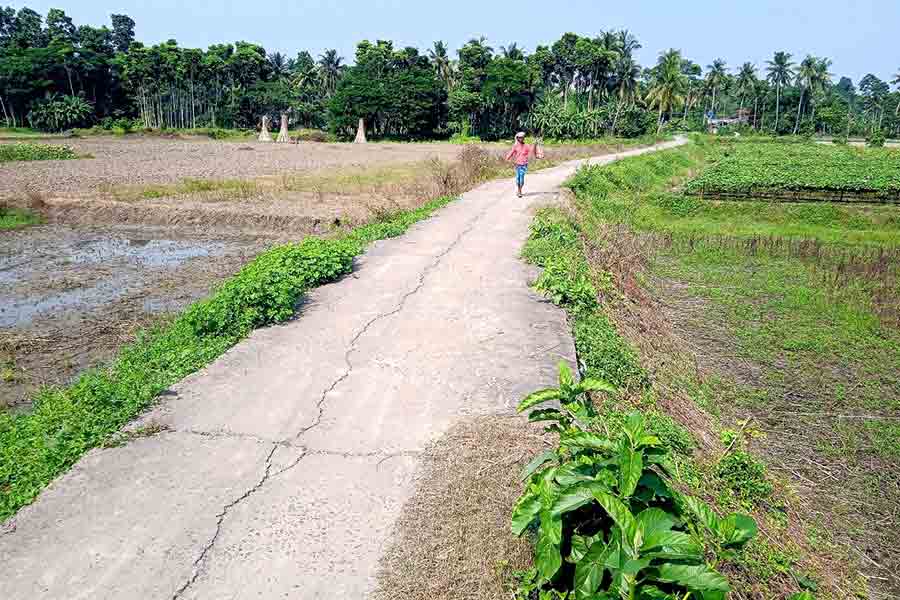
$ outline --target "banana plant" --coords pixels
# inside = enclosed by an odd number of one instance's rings
[[[593,390],[610,392],[615,390],[608,383],[590,379],[575,383],[568,367],[560,366],[560,386],[531,394],[519,405],[520,412],[553,401],[560,407],[533,410],[531,420],[552,421],[551,430],[560,434],[558,447],[537,457],[525,470],[526,490],[513,509],[512,528],[516,536],[531,532],[535,542],[535,581],[546,588],[567,591],[574,600],[687,600],[723,600],[730,588],[727,580],[706,562],[706,540],[713,537],[717,548],[734,551],[755,536],[756,524],[750,517],[735,514],[721,519],[701,501],[678,492],[669,485],[668,453],[658,438],[647,431],[643,417],[639,412],[631,413],[616,440],[589,430],[595,413],[586,393]]]

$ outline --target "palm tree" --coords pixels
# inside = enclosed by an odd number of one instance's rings
[[[793,63],[791,61],[792,55],[783,51],[779,51],[775,53],[772,61],[767,61],[768,80],[776,89],[776,110],[775,131],[777,134],[780,115],[780,105],[781,89],[790,82],[793,77]]]
[[[715,113],[717,90],[721,87],[727,76],[726,62],[722,59],[715,59],[712,64],[707,66],[708,71],[706,80],[708,85],[712,92],[711,109]]]
[[[645,99],[651,108],[658,107],[658,122],[657,135],[661,131],[664,113],[669,112],[676,106],[684,102],[684,93],[687,79],[682,70],[683,59],[679,50],[671,49],[660,56],[657,66],[654,70],[654,78],[653,83]]]
[[[741,67],[736,78],[736,91],[740,96],[740,110],[743,111],[745,97],[753,93],[756,80],[756,66],[749,62],[745,62]]]
[[[685,59],[682,65],[682,72],[687,79],[688,87],[684,104],[684,109],[683,120],[687,121],[688,116],[688,112],[692,105],[695,104],[697,99],[693,92],[695,84],[699,81],[702,75],[702,67],[692,61]]]
[[[801,89],[801,93],[793,133],[795,136],[799,130],[799,123],[806,93],[815,83],[817,75],[817,67],[818,59],[811,55],[807,55],[800,64],[796,73],[796,85]]]
[[[754,82],[752,91],[754,99],[754,128],[758,130],[761,128],[764,123],[761,123],[758,114],[759,100],[767,98],[770,90],[768,82],[764,79],[756,79]]]
[[[280,79],[285,76],[289,72],[288,62],[285,56],[279,52],[269,53],[267,58],[272,74],[275,79]]]
[[[623,105],[630,106],[634,101],[641,73],[641,69],[631,54],[627,53],[619,56],[614,68],[616,85],[615,92],[617,97],[616,110],[612,124],[610,134],[614,135],[616,129],[619,116]]]
[[[500,48],[501,53],[503,56],[505,58],[513,60],[524,60],[525,56],[523,51],[519,48],[518,49],[517,43],[513,42],[508,47],[502,46]]]
[[[900,68],[898,71],[895,75],[891,83],[897,86],[900,91]],[[898,102],[895,113],[900,116],[900,100]]]
[[[326,97],[330,97],[334,92],[343,69],[342,58],[338,55],[337,50],[330,49],[320,56],[319,65],[319,72]]]
[[[816,98],[821,96],[832,83],[832,75],[829,71],[832,64],[831,60],[827,58],[821,58],[817,60],[814,70],[815,74],[812,84],[812,94],[810,99],[812,104],[812,111],[811,116],[814,126],[815,124]]]
[[[429,57],[433,65],[438,78],[444,82],[448,89],[452,87],[453,79],[453,65],[446,44],[442,41],[435,41],[433,47],[429,52]]]

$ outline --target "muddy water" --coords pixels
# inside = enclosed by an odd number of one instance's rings
[[[89,229],[49,225],[0,234],[0,406],[26,405],[36,388],[43,384],[65,383],[85,368],[99,364],[113,356],[117,348],[138,330],[208,294],[213,286],[235,272],[269,244],[258,239],[187,236],[163,229],[110,227]]]
[[[42,232],[9,247],[0,241],[0,320],[0,328],[27,326],[39,315],[75,309],[94,309],[121,298],[142,285],[147,270],[163,271],[178,268],[193,259],[215,257],[242,249],[234,244],[205,240],[149,239],[145,237],[134,237],[134,232],[101,232],[54,228],[52,236]],[[166,305],[164,297],[146,303],[147,306]]]

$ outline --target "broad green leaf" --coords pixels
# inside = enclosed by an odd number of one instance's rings
[[[560,552],[560,547],[562,536],[562,522],[559,517],[555,517],[545,510],[541,514],[541,528],[535,550],[535,565],[542,580],[549,581],[558,571],[562,564],[562,558]]]
[[[559,445],[571,448],[582,449],[591,449],[612,452],[617,450],[617,445],[607,438],[588,432],[580,432],[569,434],[561,437]]]
[[[689,535],[683,532],[673,531],[658,531],[645,536],[641,550],[643,554],[660,558],[664,557],[670,559],[701,559],[703,555],[701,546]]]
[[[554,460],[558,457],[555,452],[551,450],[547,450],[536,457],[524,468],[521,476],[521,480],[525,480],[532,476],[542,465],[549,461]]]
[[[577,509],[588,504],[595,502],[594,490],[601,491],[607,491],[604,485],[598,482],[586,482],[571,486],[561,491],[552,506],[551,511],[555,517]]]
[[[727,600],[728,596],[728,592],[722,591],[718,591],[711,590],[702,592],[701,591],[700,600]]]
[[[719,519],[709,506],[703,501],[688,495],[680,495],[680,500],[689,511],[696,516],[699,521],[708,529],[713,533],[718,533],[720,528]]]
[[[558,400],[560,396],[559,390],[555,388],[551,388],[535,392],[529,395],[521,401],[517,407],[517,412],[522,412],[542,403],[553,400]]]
[[[625,575],[633,578],[651,563],[650,559],[645,558],[643,559],[634,559],[626,561],[622,570]]]
[[[520,536],[536,518],[540,512],[542,505],[540,497],[536,494],[532,492],[528,492],[517,501],[512,514],[512,531],[516,536]]]
[[[592,544],[590,548],[576,565],[574,584],[575,588],[576,600],[591,598],[597,591],[602,582],[605,569],[605,562],[610,549],[601,539]]]
[[[559,382],[561,388],[565,386],[571,387],[574,383],[572,372],[570,368],[566,362],[560,361],[558,366],[559,374]]]
[[[630,448],[623,448],[620,452],[619,460],[620,466],[618,487],[620,496],[627,499],[633,495],[639,481],[643,472],[643,456],[641,452],[633,450]]]
[[[643,437],[644,433],[644,419],[641,413],[635,410],[634,412],[630,413],[624,426],[623,430],[633,445],[636,445],[637,441]]]
[[[639,481],[639,487],[649,488],[657,496],[664,498],[671,498],[672,495],[666,482],[655,473],[651,472],[645,472]]]
[[[564,418],[563,413],[557,409],[541,409],[532,411],[529,415],[529,422],[558,421]]]
[[[640,595],[638,596],[639,600],[680,600],[680,598],[667,593],[655,586],[649,585],[643,585],[640,589]]]
[[[592,391],[601,391],[610,393],[614,393],[618,390],[613,386],[605,381],[594,378],[585,378],[580,381],[578,385],[579,389],[583,392]]]
[[[584,481],[593,481],[593,477],[591,473],[592,469],[590,465],[573,463],[568,463],[557,468],[556,480],[561,486],[568,487]]]
[[[569,562],[576,563],[582,559],[587,554],[591,547],[595,542],[603,540],[603,533],[602,531],[593,536],[584,536],[573,534],[571,540],[571,550],[569,558],[568,557]]]
[[[803,591],[791,595],[787,600],[815,600],[814,596],[811,592],[807,591]]]
[[[656,573],[653,579],[661,582],[678,584],[695,591],[716,591],[727,592],[731,590],[726,577],[704,565],[682,565],[665,563],[656,567]]]
[[[666,512],[659,508],[647,508],[635,516],[638,522],[645,534],[645,537],[657,532],[671,530],[675,524],[675,520]]]
[[[637,522],[627,506],[610,494],[599,489],[599,486],[592,489],[594,497],[621,530],[623,535],[633,544],[633,537],[637,529]]]
[[[647,446],[654,447],[660,445],[660,441],[658,437],[653,435],[643,435],[638,441],[638,446]]]
[[[540,480],[537,485],[537,491],[541,499],[542,507],[546,509],[552,506],[559,492],[559,487],[555,482],[557,467],[551,467],[540,473]]]
[[[737,513],[733,513],[721,521],[719,525],[721,535],[725,545],[730,546],[739,546],[745,544],[757,534],[758,528],[755,520],[747,515]]]

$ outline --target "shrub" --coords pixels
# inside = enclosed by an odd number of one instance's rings
[[[93,114],[93,105],[80,96],[59,96],[54,94],[49,96],[45,99],[34,104],[27,117],[32,127],[46,131],[57,132],[77,127],[83,127],[89,124]]]
[[[842,135],[835,136],[832,140],[833,144],[842,146],[846,146],[849,144],[849,140],[847,136],[842,134]]]
[[[729,452],[721,458],[715,470],[715,474],[742,503],[752,506],[771,496],[773,489],[772,485],[766,479],[766,470],[764,465],[745,450],[735,450]]]
[[[77,158],[76,153],[70,148],[65,146],[24,142],[18,142],[7,144],[0,144],[0,162],[48,160],[64,160]]]
[[[886,137],[883,131],[879,130],[875,130],[867,137],[866,142],[869,147],[878,148],[884,147],[886,142]]]
[[[590,377],[603,379],[620,388],[633,388],[642,389],[650,385],[647,373],[639,364],[636,352],[619,334],[606,315],[600,312],[595,312],[576,319],[573,330],[576,349],[580,360],[585,366],[585,374]]]
[[[530,532],[535,544],[535,568],[524,576],[519,598],[555,589],[559,597],[592,598],[722,598],[731,589],[726,578],[707,564],[706,552],[713,547],[719,559],[730,557],[756,535],[757,525],[750,516],[734,513],[721,519],[706,504],[672,487],[668,451],[656,436],[648,433],[643,415],[633,412],[615,435],[603,435],[593,427],[597,417],[587,392],[613,393],[616,389],[602,380],[586,378],[576,384],[566,364],[560,364],[559,387],[535,392],[519,403],[519,412],[533,409],[528,420],[550,422],[547,430],[558,434],[558,446],[537,456],[525,469],[526,490],[513,508],[512,529],[517,536]],[[535,408],[553,401],[553,408]]]

